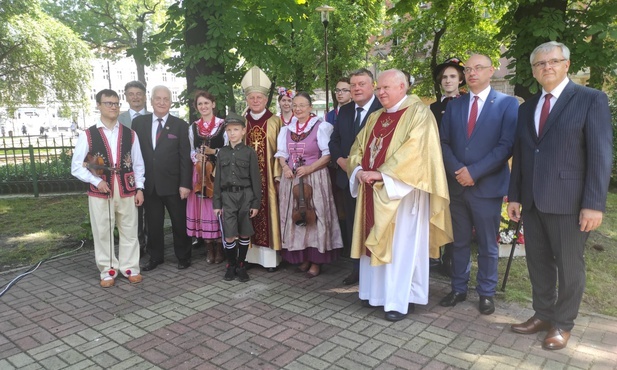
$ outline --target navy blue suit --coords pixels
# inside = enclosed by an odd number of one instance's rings
[[[533,308],[538,319],[551,322],[557,328],[570,331],[574,325],[585,286],[584,248],[589,232],[581,232],[578,222],[581,209],[599,210],[604,212],[612,165],[612,128],[607,96],[603,92],[577,85],[570,81],[556,101],[548,117],[541,136],[537,135],[534,116],[541,94],[536,95],[522,105],[519,111],[517,137],[513,152],[513,164],[508,195],[510,202],[522,203],[522,217],[524,221],[527,261],[533,292]]]
[[[480,295],[490,297],[494,295],[497,283],[498,246],[497,241],[503,196],[507,193],[510,171],[507,162],[511,155],[516,129],[518,101],[514,98],[491,89],[479,115],[471,136],[467,138],[467,128],[471,93],[449,102],[441,123],[440,132],[444,162],[446,170],[451,201],[450,206],[454,233],[451,289],[458,293],[466,293],[469,278],[472,231],[475,226],[478,243],[478,257],[477,290]],[[463,167],[467,168],[475,184],[466,188],[458,183],[455,172]]]
[[[355,126],[356,107],[354,102],[346,104],[340,107],[338,114],[337,119],[329,144],[330,154],[333,162],[336,163],[338,158],[347,158],[357,135],[364,126],[370,114],[383,107],[376,97],[375,97],[359,127]],[[337,167],[335,182],[338,187],[343,190],[344,197],[343,202],[346,216],[345,220],[347,240],[350,243],[352,239],[353,227],[353,221],[355,210],[356,199],[352,197],[349,188],[349,180],[347,172]]]

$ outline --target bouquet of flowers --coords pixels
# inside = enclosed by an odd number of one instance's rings
[[[512,243],[516,229],[516,222],[513,221],[508,217],[507,208],[508,199],[506,195],[502,204],[501,219],[498,237],[498,242],[501,244],[507,244]],[[523,228],[523,225],[521,224],[518,235],[518,244],[525,244]]]

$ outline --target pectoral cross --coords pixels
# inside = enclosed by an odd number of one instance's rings
[[[253,142],[254,148],[257,153],[259,145],[260,144],[259,140],[254,140]]]

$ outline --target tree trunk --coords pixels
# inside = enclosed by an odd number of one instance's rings
[[[432,71],[434,71],[438,64],[437,58],[437,54],[439,49],[440,41],[446,30],[447,26],[444,25],[444,27],[437,31],[434,36],[433,46],[431,52],[431,79],[432,77]],[[442,95],[440,81],[433,81],[437,101],[439,101]]]
[[[212,8],[208,2],[200,2],[199,7],[195,5],[190,6],[187,4],[185,12],[185,28],[184,32],[185,38],[185,50],[201,49],[199,47],[208,43],[209,19],[202,15],[209,14],[204,8]],[[204,76],[214,76],[212,75],[224,76],[225,71],[224,66],[217,61],[216,58],[212,59],[199,58],[197,63],[193,65],[187,65],[185,69],[187,84],[187,92],[189,95],[197,89],[209,90],[213,86],[207,86],[202,82],[200,83]],[[226,96],[227,90],[220,90],[222,96],[216,96],[217,100],[217,111],[226,112],[226,106],[234,99]],[[194,107],[189,103],[190,108],[189,113],[190,118],[196,117]],[[213,9],[212,15],[219,13],[213,8]],[[200,8],[199,12],[193,11]],[[216,111],[215,115],[219,116]]]

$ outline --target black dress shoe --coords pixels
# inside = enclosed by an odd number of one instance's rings
[[[451,307],[455,306],[458,302],[461,302],[466,300],[466,293],[459,293],[452,291],[442,299],[439,304],[444,307]]]
[[[145,271],[149,271],[153,270],[159,265],[163,263],[162,261],[157,261],[150,259],[145,265],[141,267],[141,270]]]
[[[185,269],[191,266],[191,260],[189,259],[183,259],[178,261],[178,266],[176,267],[180,270]]]
[[[403,314],[399,312],[395,311],[387,311],[389,312],[385,312],[385,319],[388,321],[392,321],[394,322],[402,320],[407,317],[407,314]]]
[[[484,296],[480,296],[479,305],[479,310],[481,314],[488,315],[494,313],[495,309],[494,303],[493,301],[493,297]]]
[[[362,307],[371,308],[374,306],[370,305],[369,300],[362,300],[361,298],[360,303]]]
[[[355,271],[354,271],[343,280],[343,285],[353,285],[358,283],[359,279],[359,272]]]

